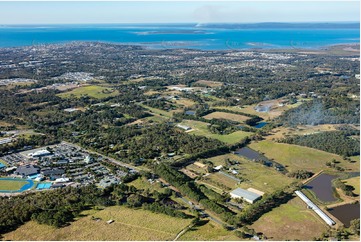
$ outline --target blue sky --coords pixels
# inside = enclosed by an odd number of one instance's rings
[[[300,2],[296,1],[249,1],[229,2],[223,1],[181,2],[169,1],[155,2],[151,1],[143,2],[136,1],[126,2],[122,1],[118,2],[75,2],[71,1],[61,2],[10,2],[0,1],[0,24],[52,24],[63,23],[67,24],[72,23],[178,23],[237,22],[243,23],[258,22],[318,22],[341,21],[359,21],[360,17],[360,5],[359,1],[305,1]]]

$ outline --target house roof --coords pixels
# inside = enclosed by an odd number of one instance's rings
[[[28,165],[24,166],[21,166],[16,169],[15,173],[22,175],[28,176],[31,175],[39,173],[40,168],[32,165]]]
[[[42,170],[41,173],[46,176],[51,175],[61,175],[65,173],[65,170],[63,169],[59,169],[55,168],[55,169]]]
[[[230,192],[231,195],[239,196],[240,197],[253,201],[261,197],[261,196],[253,192],[239,188],[236,189]]]

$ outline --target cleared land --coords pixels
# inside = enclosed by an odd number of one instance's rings
[[[141,105],[141,106],[147,109],[154,115],[170,118],[172,117],[172,113],[159,109],[150,107],[146,105],[142,104]]]
[[[192,220],[186,219],[173,218],[162,214],[157,214],[143,210],[136,210],[124,207],[115,206],[90,214],[93,216],[102,220],[98,221],[92,220],[90,215],[81,218],[64,228],[57,229],[47,225],[41,225],[31,221],[11,232],[3,235],[4,240],[66,240],[108,240],[112,241],[125,240],[171,240],[175,238],[176,234],[188,225]],[[105,222],[111,219],[115,220],[111,225]]]
[[[208,87],[206,86],[212,87],[216,87],[221,86],[224,84],[221,82],[212,81],[204,80],[200,80],[194,83],[197,84],[199,86],[203,86]]]
[[[255,142],[250,144],[249,147],[255,150],[265,154],[265,156],[278,162],[286,166],[289,171],[303,170],[307,170],[312,171],[315,173],[321,170],[334,170],[327,167],[325,163],[335,159],[341,162],[338,165],[345,168],[349,171],[359,171],[359,162],[351,163],[343,160],[341,156],[318,150],[311,148],[294,145],[271,142],[272,141],[262,141],[260,142]]]
[[[100,86],[92,85],[88,86],[85,86],[74,89],[71,91],[59,94],[57,95],[60,97],[64,98],[68,98],[72,95],[73,95],[78,98],[82,96],[87,95],[91,97],[99,99],[104,98],[111,96],[115,96],[119,94],[119,92],[118,91],[113,89]]]
[[[0,180],[0,190],[7,191],[12,190],[16,191],[20,189],[26,184],[29,183],[25,181],[13,180],[15,181],[4,180]]]
[[[240,240],[233,232],[225,230],[223,227],[211,221],[204,225],[198,226],[196,226],[192,228],[184,234],[177,240],[181,241],[236,241]]]
[[[328,124],[325,124],[321,125],[317,125],[313,126],[309,125],[298,126],[297,128],[282,127],[278,127],[274,129],[271,131],[271,135],[264,137],[268,140],[285,138],[285,135],[305,135],[317,133],[325,131],[332,131],[336,130],[337,125]]]
[[[229,144],[233,144],[238,142],[247,136],[251,135],[252,133],[251,132],[237,131],[226,135],[214,134],[209,131],[207,127],[208,124],[203,122],[192,120],[183,120],[181,124],[191,127],[194,130],[189,133],[192,134],[209,137],[210,138],[216,139]]]
[[[148,181],[147,180],[147,179],[143,177],[139,177],[139,178],[127,184],[128,185],[132,185],[138,189],[142,189],[145,190],[149,189],[149,191],[151,191],[158,190],[156,191],[160,192],[164,191],[164,189],[159,182],[156,182],[152,184]]]
[[[355,177],[344,180],[342,181],[347,182],[344,184],[354,187],[353,193],[359,195],[360,195],[360,177],[358,176],[359,177]]]
[[[264,233],[268,240],[278,240],[282,241],[287,240],[314,240],[313,238],[321,235],[321,233],[327,230],[327,225],[311,210],[306,208],[306,206],[302,200],[297,197],[295,197],[287,203],[280,206],[265,214],[251,226],[255,231]]]
[[[203,118],[211,120],[212,119],[224,119],[231,120],[237,122],[242,123],[247,120],[249,119],[249,117],[237,114],[230,113],[220,112],[217,111],[203,116]]]
[[[226,165],[225,160],[227,159],[234,160],[240,162],[240,164],[232,166],[232,169],[236,169],[238,173],[236,176],[246,179],[238,185],[236,187],[240,187],[246,189],[251,187],[259,190],[265,192],[272,192],[278,189],[283,188],[293,182],[294,180],[280,173],[273,168],[267,167],[255,162],[246,159],[233,154],[228,154],[209,158],[211,159],[207,159],[211,161],[216,165]],[[208,176],[209,178],[214,179],[214,176]],[[227,186],[232,183],[227,182]],[[233,184],[237,183],[232,180]],[[236,188],[234,186],[230,188]]]

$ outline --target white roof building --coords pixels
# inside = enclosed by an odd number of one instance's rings
[[[256,201],[261,198],[261,196],[253,192],[239,188],[236,189],[230,192],[231,197],[234,198],[242,199],[252,204]]]

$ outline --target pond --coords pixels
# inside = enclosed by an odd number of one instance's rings
[[[269,123],[265,122],[260,122],[258,123],[252,127],[256,128],[262,128]]]
[[[337,201],[337,199],[334,195],[334,193],[332,185],[332,180],[338,177],[336,176],[323,173],[318,176],[305,185],[305,189],[306,188],[312,191],[320,201],[325,202],[332,202]]]
[[[244,157],[251,160],[259,160],[268,161],[268,159],[264,156],[256,151],[248,147],[242,147],[234,152],[236,155]]]
[[[354,204],[347,204],[343,205],[328,209],[329,212],[338,219],[346,226],[344,227],[349,227],[350,225],[350,221],[354,219],[360,218],[360,204],[358,203]]]

